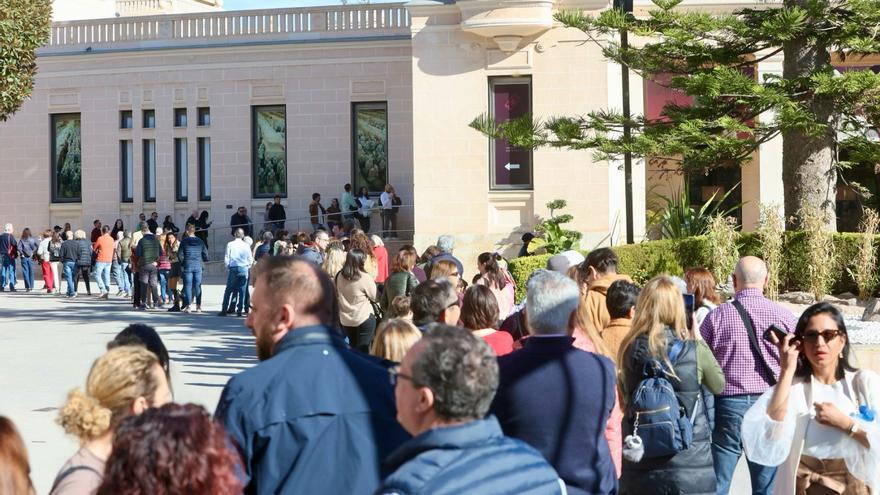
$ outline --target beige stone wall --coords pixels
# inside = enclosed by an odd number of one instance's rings
[[[464,262],[467,281],[476,272],[475,258],[482,251],[502,250],[507,255],[515,254],[519,247],[521,233],[530,231],[539,217],[549,215],[544,204],[559,197],[569,201],[568,211],[576,218],[571,226],[585,233],[585,247],[604,237],[608,229],[608,164],[594,163],[590,153],[542,149],[534,152],[534,189],[529,191],[490,191],[489,143],[487,139],[466,125],[477,115],[488,111],[488,78],[494,76],[531,76],[534,114],[540,117],[577,114],[604,107],[607,102],[607,67],[595,45],[585,43],[581,32],[557,28],[536,37],[524,39],[517,51],[510,53],[500,52],[493,41],[462,31],[456,6],[413,8],[413,123],[416,244],[420,249],[435,242],[438,234],[449,233],[457,236],[457,252]]]
[[[288,133],[288,218],[305,217],[312,192],[319,192],[326,200],[341,195],[343,183],[351,181],[351,104],[355,101],[387,101],[389,114],[389,175],[405,201],[412,201],[410,48],[407,40],[278,45],[87,54],[41,57],[33,96],[14,117],[0,126],[0,182],[15,185],[0,195],[0,211],[18,227],[40,228],[69,221],[75,226],[91,226],[91,220],[121,218],[132,228],[139,212],[157,210],[161,217],[171,213],[180,227],[191,209],[207,209],[218,225],[225,225],[237,205],[249,205],[260,219],[266,199],[251,200],[251,104],[286,104]],[[50,113],[81,112],[82,122],[83,203],[79,204],[50,204]],[[196,137],[212,138],[213,186],[211,203],[198,203]],[[188,138],[189,170],[189,202],[174,202],[173,138]],[[155,138],[157,143],[157,202],[143,203],[142,139]],[[119,140],[134,140],[134,203],[120,204]],[[173,129],[173,108],[187,107],[189,126],[185,129]],[[157,129],[141,129],[141,109],[155,108]],[[131,130],[119,130],[119,110],[133,109],[135,125]],[[196,127],[196,107],[211,107],[211,127]],[[411,215],[402,213],[401,228],[412,228]]]

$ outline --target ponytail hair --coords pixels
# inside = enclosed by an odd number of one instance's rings
[[[500,267],[498,261],[502,259],[498,253],[483,252],[478,257],[478,264],[486,270],[485,277],[488,279],[490,287],[500,290],[504,289],[507,283],[507,281]]]

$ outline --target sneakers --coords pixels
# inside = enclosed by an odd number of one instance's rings
[[[121,290],[119,290],[116,295],[117,297],[122,296],[125,292]]]
[[[192,312],[192,309],[189,307],[191,306],[187,306],[183,308],[182,307],[181,312],[186,313],[188,314]]]
[[[108,300],[109,298],[109,292],[104,292],[98,297],[101,299]]]
[[[201,313],[203,312],[201,307],[199,306],[197,306],[195,312],[200,314]]]
[[[166,311],[171,312],[181,312],[181,309],[178,307],[180,306],[173,306]]]

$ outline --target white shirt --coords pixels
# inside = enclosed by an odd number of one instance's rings
[[[847,434],[838,428],[821,424],[815,418],[815,410],[813,409],[810,415],[810,419],[806,431],[803,453],[810,456],[821,459],[833,458],[846,447],[842,445],[852,441]],[[848,395],[844,381],[840,380],[832,385],[827,385],[817,381],[813,381],[813,403],[829,402],[835,404],[841,412],[848,416],[857,411],[853,398]]]
[[[380,200],[383,207],[383,209],[391,209],[393,205],[392,206],[392,202],[391,195],[387,192],[383,192],[380,196]]]
[[[249,246],[241,239],[235,239],[227,244],[224,260],[225,260],[225,264],[228,268],[237,267],[250,267],[253,263],[253,257]]]

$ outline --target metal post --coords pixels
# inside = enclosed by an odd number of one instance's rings
[[[632,159],[631,153],[628,148],[624,153],[625,202],[626,232],[626,241],[628,245],[634,243],[633,208],[633,192]],[[624,142],[629,145],[631,138],[631,127],[629,122],[631,115],[630,102],[629,70],[627,64],[621,64],[622,101],[622,108],[624,120],[623,132]],[[627,15],[631,15],[633,11],[633,5],[632,0],[614,0],[614,7],[623,9]],[[626,29],[620,29],[620,43],[621,51],[625,52],[628,47],[628,33]]]

